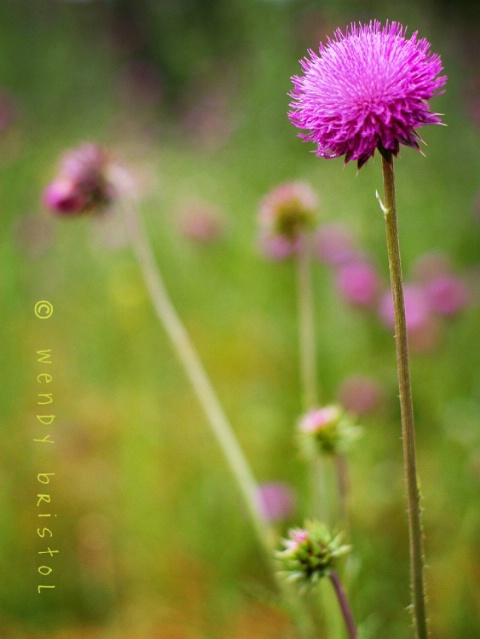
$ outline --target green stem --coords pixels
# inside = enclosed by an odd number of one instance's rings
[[[297,254],[297,283],[298,295],[300,371],[304,410],[309,410],[318,404],[318,393],[316,363],[316,350],[314,316],[313,292],[311,270],[311,238],[306,232],[301,239],[301,246]]]
[[[221,448],[241,492],[254,530],[272,571],[276,572],[273,565],[270,529],[262,518],[258,509],[257,494],[257,484],[234,433],[232,426],[226,416],[205,370],[183,324],[180,319],[171,301],[155,259],[141,220],[134,205],[123,201],[127,230],[137,259],[143,275],[155,310],[169,337],[189,379],[196,395],[204,411],[211,429]]]
[[[314,311],[311,265],[311,239],[309,233],[304,233],[300,239],[301,243],[296,257],[297,281],[299,358],[299,366],[303,411],[308,411],[316,407],[318,403],[318,392],[316,362],[316,349]],[[328,519],[329,508],[328,499],[328,491],[326,487],[326,475],[325,460],[319,458],[312,461],[311,468],[311,506],[313,514],[319,518]]]
[[[382,160],[385,201],[382,207],[384,212],[391,285],[394,306],[396,349],[401,413],[404,462],[407,498],[410,547],[411,588],[413,601],[412,608],[416,639],[427,639],[429,635],[426,610],[426,595],[425,590],[423,544],[419,483],[417,478],[414,419],[410,377],[407,335],[397,221],[393,158],[390,152],[383,152]]]
[[[348,634],[349,639],[356,639],[358,637],[354,618],[349,605],[346,594],[343,588],[338,574],[333,570],[329,573],[329,577],[334,589],[342,614]]]

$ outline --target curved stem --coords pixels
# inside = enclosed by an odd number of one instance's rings
[[[337,573],[333,570],[329,573],[329,577],[335,591],[345,624],[348,633],[349,639],[357,639],[358,636],[354,619],[344,590]]]
[[[171,341],[178,357],[190,381],[196,395],[204,411],[211,429],[221,448],[242,495],[259,543],[264,552],[272,572],[275,573],[275,568],[273,563],[269,529],[259,513],[257,501],[257,484],[233,431],[231,424],[226,416],[205,370],[183,324],[180,319],[172,303],[157,265],[141,220],[137,213],[134,205],[123,200],[123,206],[128,234],[147,286],[153,306]]]
[[[417,639],[427,639],[429,635],[426,610],[426,595],[425,590],[423,544],[419,485],[417,475],[414,417],[410,377],[407,332],[404,301],[400,253],[397,222],[393,158],[390,152],[383,152],[382,160],[385,201],[382,207],[384,214],[386,226],[387,247],[394,309],[396,348],[402,427],[402,434],[407,498],[410,547],[411,585],[413,604],[413,616],[416,635]]]

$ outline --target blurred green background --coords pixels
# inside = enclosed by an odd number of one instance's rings
[[[287,618],[269,602],[271,586],[232,479],[151,306],[136,263],[122,240],[120,221],[106,226],[94,219],[52,220],[41,205],[41,192],[54,175],[61,152],[85,140],[98,141],[114,151],[139,184],[143,214],[170,292],[192,335],[259,481],[287,481],[299,493],[297,512],[288,524],[300,524],[306,514],[307,471],[294,443],[293,429],[300,411],[294,264],[265,261],[258,248],[257,215],[259,199],[279,181],[306,179],[320,196],[322,222],[343,221],[387,279],[383,221],[374,196],[382,183],[379,159],[369,162],[357,177],[355,166],[316,159],[287,120],[289,83],[307,49],[352,20],[397,19],[430,39],[434,51],[441,54],[449,80],[446,93],[433,103],[449,126],[424,129],[427,159],[407,148],[397,163],[397,188],[405,277],[410,279],[415,261],[427,251],[445,252],[471,287],[471,302],[461,315],[444,323],[441,342],[432,351],[413,355],[412,367],[425,524],[430,614],[434,639],[471,639],[480,636],[480,355],[479,343],[480,221],[478,209],[480,120],[479,19],[477,3],[275,0],[119,0],[104,1],[3,0],[0,6],[1,198],[0,298],[1,304],[0,589],[0,637],[7,639],[214,639],[250,637],[284,639],[292,636]],[[331,270],[318,262],[314,272],[318,335],[318,364],[323,401],[335,401],[343,381],[352,374],[369,375],[381,386],[383,402],[363,418],[364,436],[350,455],[352,498],[350,596],[363,639],[402,639],[409,636],[408,553],[393,339],[373,315],[350,308],[336,293]],[[36,473],[55,472],[50,489],[53,537],[48,544],[60,553],[45,561],[54,573],[40,578]],[[217,212],[224,232],[208,244],[192,240],[179,223],[199,202]],[[50,348],[55,421],[50,430],[37,423],[38,374],[46,370],[35,353]],[[48,321],[34,317],[34,304],[44,298],[54,303],[54,313]],[[56,445],[36,445],[32,438],[51,431]],[[38,583],[55,584],[56,589],[38,595]]]

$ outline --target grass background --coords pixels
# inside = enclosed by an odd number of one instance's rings
[[[142,192],[142,212],[171,294],[192,335],[259,480],[291,482],[300,496],[295,525],[306,515],[307,473],[292,440],[293,426],[300,412],[294,272],[292,263],[271,264],[260,257],[257,245],[256,215],[260,198],[279,181],[307,179],[320,196],[322,220],[346,222],[387,279],[383,222],[374,195],[382,184],[378,157],[356,175],[355,166],[317,160],[298,140],[286,117],[290,79],[306,49],[353,19],[398,19],[428,37],[442,57],[449,79],[447,93],[434,102],[449,126],[425,129],[427,159],[407,149],[396,164],[404,274],[410,279],[415,260],[426,251],[445,251],[471,284],[473,304],[446,327],[443,340],[435,352],[413,356],[412,369],[425,520],[430,615],[435,639],[470,639],[479,635],[480,575],[480,366],[478,301],[480,228],[473,212],[480,166],[475,105],[478,71],[465,55],[479,24],[461,5],[454,20],[448,3],[321,3],[251,0],[220,2],[5,2],[0,7],[0,86],[14,105],[14,121],[1,132],[0,296],[2,312],[0,360],[2,365],[0,475],[0,634],[7,639],[74,638],[202,639],[292,636],[286,618],[268,603],[269,582],[231,478],[153,311],[129,248],[108,250],[93,219],[52,220],[42,208],[41,194],[63,150],[85,140],[97,140],[113,149],[135,176]],[[347,307],[334,291],[331,272],[319,263],[315,268],[319,377],[324,401],[334,401],[341,382],[352,373],[371,375],[381,383],[385,399],[380,409],[362,419],[366,435],[351,454],[352,520],[351,600],[364,639],[409,637],[408,553],[392,336],[370,316]],[[51,488],[54,540],[61,553],[51,560],[56,591],[38,596],[37,472],[56,472]],[[178,213],[186,199],[209,201],[223,216],[226,234],[209,246],[195,246],[178,232]],[[52,349],[55,446],[35,447],[38,381],[37,349]],[[46,322],[36,318],[32,309],[38,299],[51,299],[55,314]],[[141,68],[148,81],[137,80]]]

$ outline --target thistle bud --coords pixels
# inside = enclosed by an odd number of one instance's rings
[[[343,453],[361,434],[361,428],[354,423],[353,417],[338,405],[329,405],[324,407],[311,410],[302,417],[298,424],[298,431],[301,445],[308,457],[314,457],[320,454],[332,455]]]
[[[300,182],[289,182],[277,186],[264,197],[260,205],[259,218],[261,237],[261,244],[266,247],[275,246],[284,246],[290,249],[282,252],[282,257],[297,252],[302,235],[314,227],[316,218],[317,198],[310,186],[306,183]],[[269,250],[264,251],[269,254]]]
[[[282,540],[284,549],[275,553],[282,566],[282,573],[291,581],[295,581],[306,587],[315,585],[323,577],[328,575],[334,568],[338,559],[350,551],[350,546],[341,544],[342,534],[332,535],[324,524],[317,521],[307,521],[303,528],[297,528],[289,530],[288,537]]]

